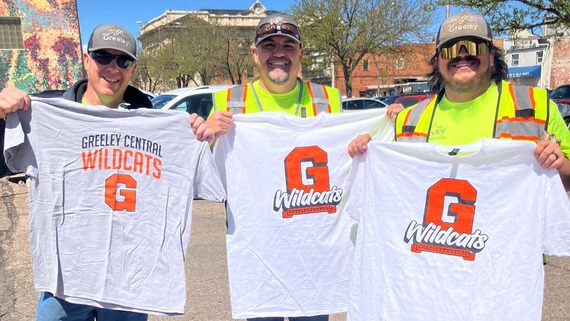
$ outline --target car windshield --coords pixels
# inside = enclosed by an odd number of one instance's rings
[[[154,109],[161,109],[163,106],[176,97],[176,95],[171,95],[163,94],[158,96],[157,96],[151,100]]]

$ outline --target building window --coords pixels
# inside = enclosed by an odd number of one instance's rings
[[[19,17],[0,17],[0,49],[24,49],[22,29],[21,28],[21,21]]]
[[[519,64],[519,54],[512,54],[512,66],[518,66]]]
[[[396,68],[399,69],[404,69],[404,60],[403,58],[399,58],[396,62]]]
[[[368,71],[369,69],[369,64],[368,60],[362,60],[362,70],[364,71]]]
[[[541,64],[543,61],[543,56],[544,52],[542,51],[540,51],[536,53],[536,64]]]

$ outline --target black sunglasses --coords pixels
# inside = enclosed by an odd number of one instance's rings
[[[105,65],[109,65],[114,59],[118,67],[123,69],[128,68],[132,66],[134,62],[134,58],[124,55],[114,55],[107,52],[101,51],[93,51],[89,53],[90,57],[94,59],[98,64]]]

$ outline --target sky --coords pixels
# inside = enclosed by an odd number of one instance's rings
[[[85,47],[93,30],[98,24],[111,23],[119,24],[128,30],[137,38],[140,34],[140,29],[141,25],[136,22],[147,22],[163,14],[166,10],[181,11],[197,11],[203,9],[222,9],[245,10],[255,3],[255,0],[77,0],[79,20],[82,43]],[[295,0],[259,0],[268,10],[287,11],[295,2]],[[437,11],[434,19],[435,29],[442,22],[445,15],[445,7]],[[452,7],[451,14],[456,12]]]
[[[140,26],[136,21],[147,22],[169,10],[192,11],[197,11],[203,9],[222,9],[245,10],[249,8],[256,0],[77,0],[81,39],[83,45],[86,45],[94,28],[100,24],[109,23],[114,23],[122,26],[128,30],[137,38],[140,34]],[[268,10],[285,11],[295,2],[292,0],[259,0]]]

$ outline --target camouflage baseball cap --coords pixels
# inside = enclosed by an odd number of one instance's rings
[[[439,29],[436,40],[436,48],[438,49],[447,42],[460,38],[473,37],[488,41],[491,41],[493,37],[489,26],[483,16],[469,12],[461,12],[445,19]]]
[[[133,35],[121,26],[113,24],[104,24],[96,27],[91,35],[87,48],[88,52],[104,49],[112,49],[124,52],[126,54],[136,60],[136,41]]]
[[[288,15],[281,13],[278,13],[267,16],[259,21],[256,33],[255,44],[256,46],[263,40],[275,35],[279,35],[288,37],[294,40],[300,44],[302,44],[300,31],[297,23],[295,19]]]

